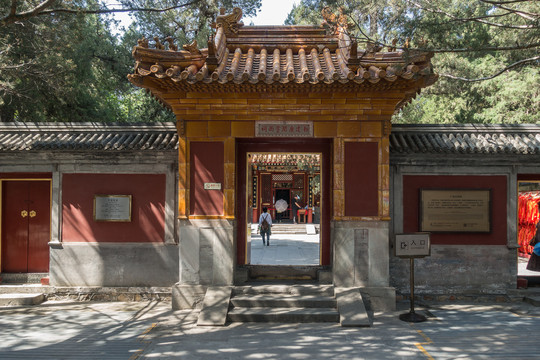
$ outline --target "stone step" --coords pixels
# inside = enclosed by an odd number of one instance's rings
[[[307,284],[296,284],[292,285],[284,284],[254,284],[252,285],[238,286],[233,288],[233,296],[265,294],[275,294],[299,296],[309,296],[309,295],[334,297],[334,287],[331,285]]]
[[[318,229],[319,225],[317,224],[289,224],[273,223],[272,226],[272,234],[308,234],[308,227],[310,234],[314,234],[318,233]],[[257,224],[252,224],[252,234],[257,234]]]
[[[40,284],[42,279],[47,277],[50,275],[47,273],[0,273],[1,283],[6,284]]]
[[[533,305],[537,307],[540,307],[540,296],[526,296],[524,299],[524,301]]]
[[[232,322],[258,322],[281,323],[301,323],[324,322],[339,322],[339,314],[336,309],[324,308],[232,308],[228,314],[228,320]]]
[[[282,295],[280,294],[270,295],[260,295],[236,296],[231,299],[231,304],[236,308],[240,307],[249,308],[260,308],[262,307],[271,308],[336,308],[337,304],[336,299],[331,297],[309,295],[305,296]]]
[[[52,292],[53,288],[49,286],[43,286],[40,284],[23,284],[25,285],[17,284],[0,284],[0,294],[41,294],[39,293],[45,294],[49,294]]]
[[[255,280],[271,280],[280,281],[295,280],[309,282],[313,282],[318,280],[320,271],[324,268],[320,266],[298,265],[247,265],[249,279]]]
[[[14,293],[9,294],[0,294],[0,307],[17,306],[22,306],[37,305],[42,303],[45,299],[45,295],[43,294]]]

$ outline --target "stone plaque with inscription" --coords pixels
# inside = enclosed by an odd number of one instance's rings
[[[258,137],[313,137],[313,122],[269,121],[256,121],[255,136]]]
[[[489,189],[471,190],[467,189],[447,190],[432,190],[422,189],[420,195],[420,231],[435,232],[490,232],[491,228],[490,218],[491,212],[491,193]]]
[[[122,222],[131,222],[131,209],[132,195],[94,195],[94,220],[97,221]]]

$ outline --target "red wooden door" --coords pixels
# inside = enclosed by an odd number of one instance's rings
[[[2,188],[2,272],[10,273],[21,272],[49,272],[49,252],[48,243],[50,239],[50,181],[44,181],[38,180],[32,181],[4,180]]]

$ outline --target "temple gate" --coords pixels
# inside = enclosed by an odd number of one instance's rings
[[[247,280],[242,267],[250,261],[246,255],[246,231],[249,220],[247,182],[248,153],[312,153],[321,155],[321,264],[330,274],[332,282],[337,286],[380,289],[393,301],[393,289],[389,288],[389,222],[390,218],[389,143],[392,114],[437,78],[430,64],[431,54],[392,48],[382,51],[380,47],[369,44],[365,50],[358,49],[357,42],[346,34],[346,19],[327,13],[322,26],[242,26],[240,8],[227,15],[223,13],[216,18],[216,31],[207,48],[199,49],[196,42],[179,51],[171,38],[166,45],[157,40],[153,49],[145,38],[133,50],[136,66],[129,79],[133,84],[147,89],[176,115],[179,140],[179,183],[178,190],[180,281],[176,288],[181,294],[184,307],[191,307],[209,285],[230,285]]]

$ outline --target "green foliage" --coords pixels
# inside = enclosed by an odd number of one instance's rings
[[[190,43],[194,40],[197,40],[199,45],[205,47],[211,31],[210,26],[219,12],[220,8],[224,8],[227,13],[231,13],[233,8],[237,7],[241,8],[245,17],[255,15],[256,11],[261,5],[261,0],[201,0],[197,1],[183,1],[189,5],[181,8],[173,9],[161,13],[153,12],[140,11],[132,13],[135,19],[134,26],[140,35],[150,39],[156,36],[162,39],[168,36],[175,38],[180,45]],[[156,1],[142,0],[121,0],[122,5],[126,8],[146,8],[151,6],[155,6]],[[178,4],[178,0],[159,0],[160,8],[167,8],[172,7]]]
[[[31,15],[23,15],[44,2],[39,0],[15,0],[17,6],[15,16],[11,11],[12,1],[0,1],[0,121],[75,121],[132,122],[175,121],[174,115],[141,89],[130,84],[126,77],[133,69],[134,62],[131,53],[132,48],[143,35],[149,38],[159,36],[162,40],[167,35],[177,36],[180,45],[198,38],[200,47],[204,47],[211,30],[209,25],[222,6],[229,10],[239,5],[246,14],[253,14],[260,6],[260,0],[208,0],[188,1],[166,0],[157,1],[137,0],[121,0],[124,9],[138,9],[134,12],[137,23],[120,36],[111,32],[113,21],[107,14],[106,4],[98,0],[65,0],[49,1],[48,6]],[[167,7],[175,7],[167,11],[156,11]]]
[[[337,14],[340,7],[354,25],[348,29],[350,36],[356,37],[360,48],[370,41],[388,45],[392,39],[398,39],[398,44],[404,44],[407,38],[411,39],[412,47],[425,51],[434,51],[435,55],[432,60],[435,71],[441,75],[437,83],[426,89],[406,107],[393,117],[394,122],[401,123],[540,123],[539,69],[540,29],[540,2],[519,0],[509,2],[476,0],[422,0],[410,1],[388,0],[303,0],[289,13],[287,24],[305,24],[304,18],[313,24],[319,24],[322,20],[320,13],[323,6],[328,6]]]

